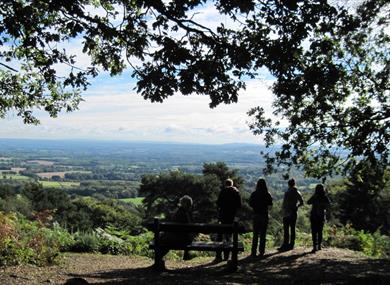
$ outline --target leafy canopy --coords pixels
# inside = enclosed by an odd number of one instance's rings
[[[384,165],[388,165],[390,112],[389,95],[389,3],[385,0],[370,0],[363,2],[355,12],[342,7],[335,8],[325,0],[221,0],[217,1],[195,0],[166,1],[158,0],[80,0],[76,1],[54,0],[10,0],[0,2],[0,116],[4,117],[9,110],[16,110],[26,123],[39,123],[33,112],[37,108],[45,109],[54,118],[61,110],[70,111],[76,109],[81,99],[80,92],[88,86],[89,79],[104,70],[115,76],[130,66],[137,81],[137,91],[146,99],[159,103],[178,92],[184,95],[196,94],[210,96],[210,108],[219,104],[237,102],[239,90],[245,87],[245,79],[255,78],[259,69],[266,68],[276,78],[272,88],[275,97],[274,114],[279,120],[269,119],[260,105],[248,113],[254,119],[250,126],[254,133],[264,135],[267,146],[282,144],[281,150],[267,154],[270,172],[275,161],[287,165],[302,164],[308,174],[321,177],[333,172],[354,167],[357,157],[379,160]],[[197,20],[199,8],[214,7],[222,19],[216,27],[207,27]],[[69,41],[80,41],[80,50],[91,58],[87,66],[79,66],[76,56],[61,48]],[[58,65],[69,67],[65,74],[58,74]]]
[[[144,197],[143,206],[145,207],[146,219],[150,219],[156,216],[163,216],[168,219],[177,208],[178,201],[184,195],[189,195],[193,200],[193,210],[192,212],[193,220],[199,222],[215,222],[218,216],[216,202],[219,194],[224,185],[225,180],[229,178],[233,179],[235,186],[239,187],[242,196],[245,192],[243,188],[243,178],[239,176],[237,169],[230,169],[224,162],[217,162],[215,163],[204,163],[202,171],[202,175],[188,174],[179,170],[166,173],[161,173],[158,175],[143,175],[139,191],[139,196]],[[250,212],[246,203],[239,213],[240,217],[246,217],[241,221],[250,221],[248,215]]]

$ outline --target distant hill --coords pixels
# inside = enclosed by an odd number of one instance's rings
[[[140,141],[129,142],[123,141],[105,141],[71,140],[43,140],[21,139],[0,139],[0,156],[6,156],[15,153],[26,157],[33,158],[53,157],[58,156],[96,156],[97,159],[106,157],[124,159],[131,161],[149,161],[165,159],[178,162],[195,163],[199,163],[217,161],[224,161],[230,163],[261,163],[262,159],[260,153],[265,148],[261,146],[253,144],[223,144],[219,145],[199,144]]]

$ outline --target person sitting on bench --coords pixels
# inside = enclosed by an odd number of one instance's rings
[[[192,221],[191,215],[192,211],[193,202],[191,196],[185,195],[179,199],[178,207],[170,221],[180,223],[191,223]],[[160,240],[161,245],[181,244],[186,245],[191,243],[194,237],[191,233],[168,233],[163,232],[161,235]],[[165,264],[163,258],[169,251],[169,249],[163,247],[160,251],[155,253],[160,255],[160,264],[157,266],[161,269],[165,269]],[[184,259],[187,259],[189,255],[188,250],[184,254]]]

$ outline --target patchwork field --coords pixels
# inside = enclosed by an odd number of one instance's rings
[[[142,197],[138,197],[134,198],[127,198],[121,199],[119,200],[127,203],[131,203],[135,205],[141,205],[144,198]]]
[[[6,179],[21,180],[28,180],[32,178],[29,177],[17,174],[3,174],[1,178]]]
[[[67,182],[53,181],[40,181],[40,182],[44,188],[69,188],[78,187],[80,186],[80,182],[71,182],[65,181]]]
[[[27,163],[39,164],[40,165],[46,166],[50,166],[54,165],[55,162],[54,161],[44,160],[28,160]]]

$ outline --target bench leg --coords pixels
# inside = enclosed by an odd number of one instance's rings
[[[234,250],[233,248],[232,253],[231,269],[233,271],[237,271],[238,263],[238,254],[237,250]]]
[[[166,269],[165,267],[165,263],[163,259],[163,258],[168,252],[168,250],[160,249],[155,249],[154,263],[153,268],[160,271]]]

